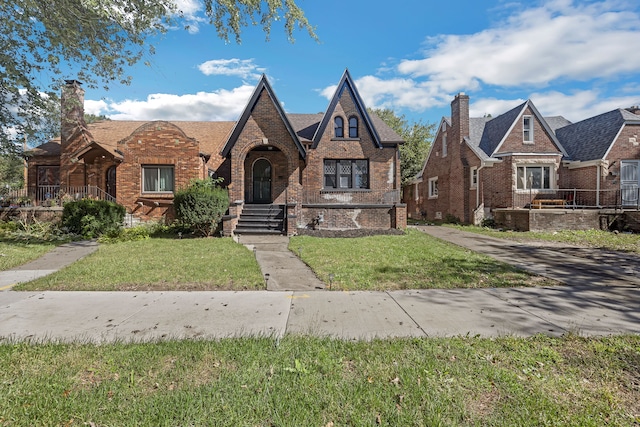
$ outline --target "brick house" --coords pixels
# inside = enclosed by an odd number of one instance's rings
[[[265,76],[261,79],[237,122],[136,121],[103,121],[87,125],[84,121],[84,92],[78,81],[68,81],[62,93],[62,109],[61,138],[42,145],[27,153],[29,190],[38,201],[66,192],[75,197],[86,194],[114,200],[126,207],[128,213],[142,219],[173,218],[173,191],[187,186],[193,178],[220,177],[229,192],[231,204],[223,221],[224,233],[273,232],[295,234],[297,229],[311,227],[322,229],[378,229],[403,228],[406,224],[406,208],[400,201],[399,145],[403,143],[400,137],[379,118],[368,113],[349,73],[346,69],[324,114],[290,114],[285,112]]]
[[[614,110],[573,124],[561,116],[543,117],[530,100],[496,117],[469,118],[469,97],[461,92],[451,102],[451,118],[442,118],[422,171],[403,188],[403,200],[407,205],[408,217],[434,220],[455,218],[466,223],[478,223],[484,218],[494,218],[499,211],[538,208],[568,209],[637,206],[640,177],[640,119],[637,108]]]

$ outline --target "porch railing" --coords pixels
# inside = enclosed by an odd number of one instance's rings
[[[116,199],[98,187],[94,186],[71,186],[47,185],[45,186],[30,186],[22,189],[14,190],[0,188],[0,203],[4,206],[25,206],[29,205],[36,206],[61,206],[66,200],[78,200],[84,198],[90,198],[100,200],[116,201]]]
[[[390,205],[400,203],[400,190],[350,190],[317,190],[315,191],[305,191],[303,194],[303,204],[347,205]]]
[[[591,208],[628,209],[640,209],[640,188],[634,188],[630,189],[614,189],[602,190],[580,189],[529,190],[518,190],[512,192],[512,208],[519,208],[554,207],[568,209],[587,209]]]

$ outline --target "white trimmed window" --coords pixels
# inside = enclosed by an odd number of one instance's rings
[[[174,191],[174,166],[142,166],[143,193],[169,193]]]
[[[438,177],[434,177],[429,179],[428,183],[429,193],[429,198],[437,198],[438,196]]]
[[[474,189],[477,188],[478,180],[478,168],[473,166],[470,170],[470,188]]]
[[[445,132],[442,137],[442,157],[446,157],[447,155],[447,136]]]
[[[523,116],[523,142],[526,143],[532,143],[534,142],[533,127],[533,117],[531,116]]]
[[[552,177],[553,167],[549,165],[529,165],[525,166],[517,166],[517,190],[524,190],[533,189],[537,190],[552,189]]]

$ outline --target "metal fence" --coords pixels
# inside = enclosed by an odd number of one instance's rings
[[[539,191],[513,191],[512,197],[513,207],[520,208],[548,208],[581,209],[598,208],[627,209],[640,209],[640,189],[636,188],[631,189],[601,190],[579,189],[563,189]]]
[[[116,202],[115,198],[96,186],[70,186],[48,185],[46,186],[30,186],[22,189],[14,190],[0,188],[0,205],[5,206],[61,206],[65,201],[74,200],[78,200],[84,198],[90,198],[100,200],[106,200]]]
[[[400,203],[400,190],[360,190],[356,191],[334,190],[322,190],[318,191],[305,191],[303,194],[303,204],[334,204],[345,205],[353,204],[386,205],[390,205]]]

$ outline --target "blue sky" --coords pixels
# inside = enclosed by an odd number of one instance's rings
[[[86,89],[86,112],[106,115],[114,119],[145,120],[237,120],[261,74],[266,74],[285,110],[291,113],[323,113],[344,70],[348,68],[366,105],[373,108],[389,108],[413,121],[438,122],[442,116],[450,114],[450,103],[455,93],[466,92],[471,98],[471,116],[498,115],[530,98],[544,116],[562,115],[573,122],[617,108],[640,104],[640,3],[635,0],[563,0],[541,1],[465,0],[400,0],[396,2],[376,2],[369,0],[297,0],[312,25],[316,26],[319,43],[300,30],[294,34],[295,43],[289,43],[281,23],[274,23],[269,42],[260,28],[244,29],[241,44],[222,42],[209,24],[199,22],[198,0],[175,0],[192,19],[192,31],[174,30],[153,42],[157,53],[150,58],[151,66],[137,65],[129,70],[134,79],[130,86],[113,85],[108,92]]]

